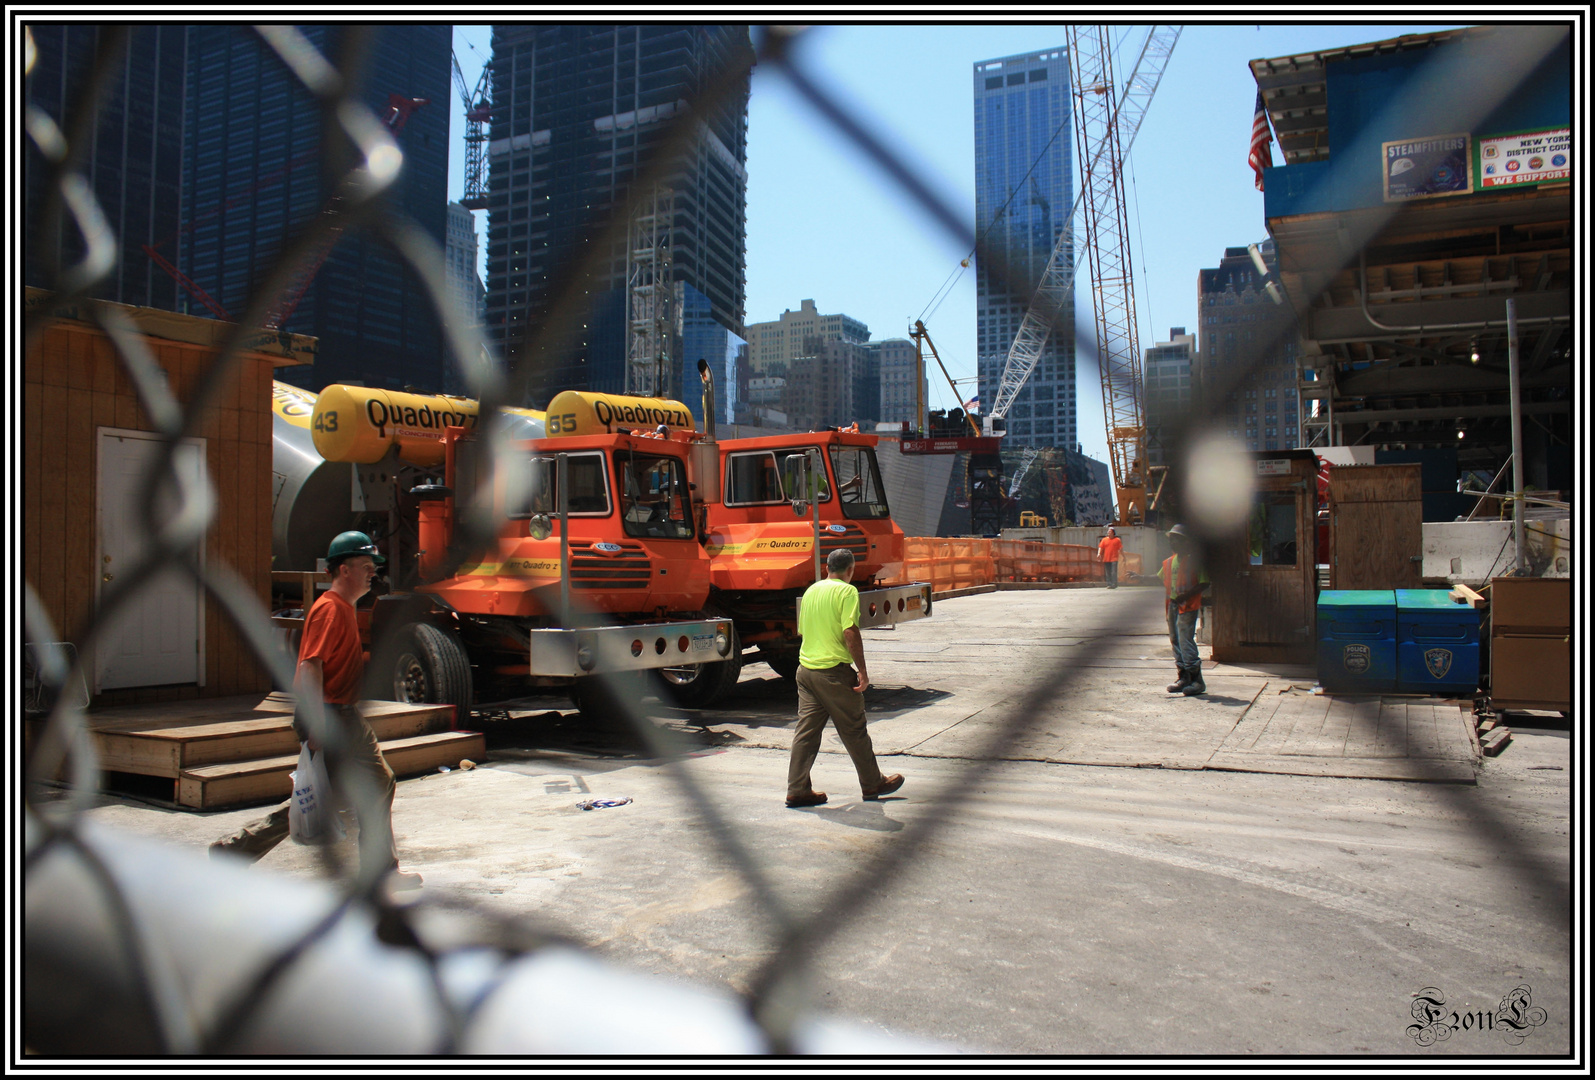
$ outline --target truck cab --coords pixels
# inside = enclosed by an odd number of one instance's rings
[[[785,678],[795,674],[799,641],[796,627],[797,601],[806,587],[825,574],[824,560],[836,548],[848,548],[855,556],[854,584],[860,589],[861,626],[883,626],[930,614],[929,585],[881,587],[877,580],[901,573],[905,536],[891,517],[875,454],[878,437],[853,431],[827,431],[724,440],[719,443],[721,466],[721,502],[709,504],[705,546],[711,558],[710,610],[735,619],[741,647],[758,649],[759,657]]]

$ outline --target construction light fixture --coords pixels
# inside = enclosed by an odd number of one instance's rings
[[[1465,433],[1465,429],[1458,429],[1456,432],[1456,438],[1460,440],[1464,438]]]
[[[1260,277],[1265,278],[1269,277],[1269,269],[1257,243],[1248,244],[1248,252],[1255,267]]]
[[[1471,355],[1470,359],[1472,364],[1478,364],[1480,361],[1480,355],[1478,349],[1477,340],[1475,339],[1472,344]]]
[[[1283,292],[1279,285],[1273,281],[1269,281],[1264,288],[1265,292],[1276,305],[1283,305],[1285,301]]]

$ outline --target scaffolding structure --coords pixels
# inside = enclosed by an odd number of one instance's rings
[[[638,200],[628,228],[627,275],[628,340],[625,392],[634,396],[669,397],[678,314],[672,270],[672,236],[674,220],[674,191],[669,187],[658,183]]]

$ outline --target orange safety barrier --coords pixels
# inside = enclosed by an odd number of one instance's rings
[[[1097,548],[1084,545],[1052,544],[1040,541],[968,538],[905,537],[905,557],[901,573],[881,584],[921,581],[930,582],[935,592],[969,588],[999,582],[1064,582],[1105,580],[1105,566],[1097,560]],[[1121,577],[1142,573],[1143,560],[1139,554],[1123,552],[1120,564]]]

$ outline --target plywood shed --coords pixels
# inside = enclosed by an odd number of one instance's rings
[[[23,368],[23,490],[22,539],[24,574],[62,642],[81,642],[93,622],[103,588],[138,555],[143,540],[132,495],[141,468],[161,446],[108,335],[88,319],[87,301],[55,306],[50,293],[29,288],[24,299],[30,312],[47,311],[53,318],[31,344]],[[190,442],[179,449],[178,466],[196,473],[202,464],[219,503],[199,556],[208,567],[224,563],[239,575],[265,606],[270,597],[272,445],[271,390],[275,369],[313,362],[315,338],[263,330],[250,335],[234,379]],[[186,575],[174,573],[142,590],[97,656],[84,656],[85,686],[92,705],[119,705],[270,691],[270,679],[219,607]],[[107,305],[132,321],[178,402],[186,409],[205,371],[214,363],[233,324],[152,309]]]

